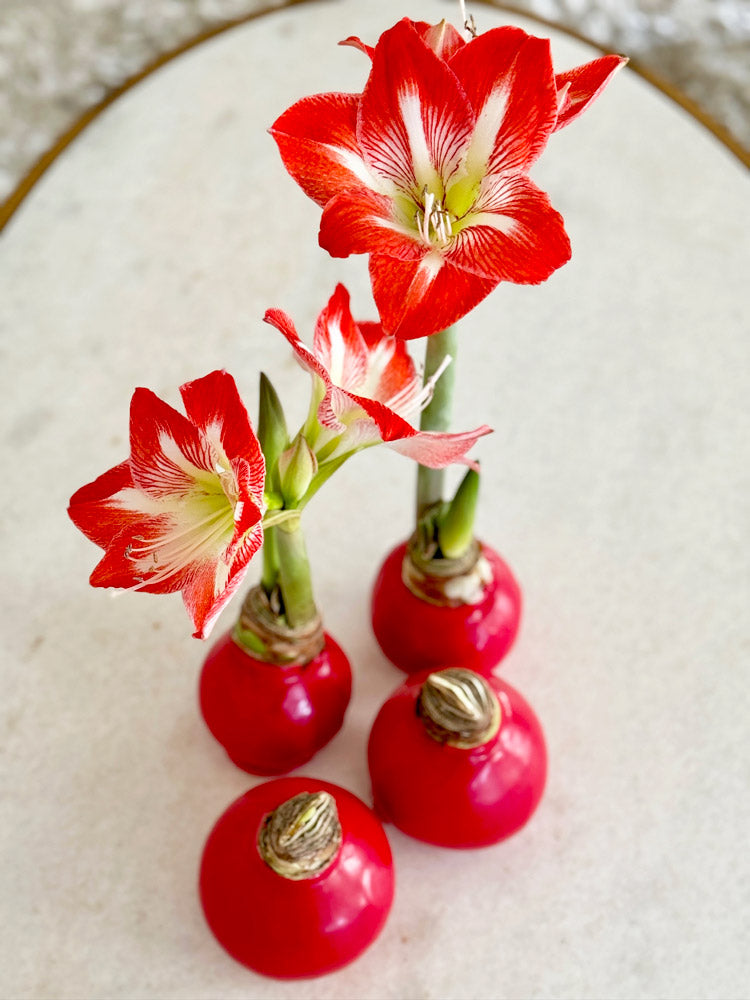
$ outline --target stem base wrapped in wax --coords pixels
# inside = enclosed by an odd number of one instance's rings
[[[423,564],[406,542],[394,547],[383,564],[374,585],[371,610],[373,631],[383,652],[393,664],[406,673],[458,664],[486,674],[508,653],[517,635],[521,612],[521,591],[508,566],[494,550],[482,543],[476,543],[474,561],[435,559]]]
[[[262,593],[258,587],[248,597],[243,614],[234,633],[227,634],[213,646],[203,665],[199,693],[201,711],[207,726],[235,764],[249,773],[264,775],[283,774],[303,764],[332,739],[342,726],[351,693],[351,669],[347,657],[332,637],[324,633],[319,618],[298,630],[275,625],[270,615],[263,621],[256,608]],[[257,654],[251,650],[251,634],[257,644]]]

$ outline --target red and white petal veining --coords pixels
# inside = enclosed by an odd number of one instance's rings
[[[238,509],[248,508],[248,519],[256,523],[259,518],[252,518],[249,512],[255,505],[250,497],[241,495],[236,479],[232,481],[231,498],[223,491],[223,485],[217,476],[213,492],[198,492],[180,503],[169,505],[165,502],[165,510],[162,516],[148,516],[145,512],[142,521],[129,543],[125,555],[132,565],[137,582],[131,588],[153,592],[170,592],[183,589],[200,567],[216,564],[226,559],[236,534],[235,516]]]
[[[326,364],[316,351],[312,351],[302,342],[290,317],[279,309],[268,309],[263,320],[272,325],[284,335],[292,348],[299,364],[322,382],[324,389],[324,394],[317,411],[318,420],[322,426],[339,434],[347,433],[349,425],[357,416],[361,408],[353,399],[350,393],[334,384]],[[328,330],[325,338],[321,330],[317,331],[318,343],[322,344],[324,352],[339,353],[345,348],[345,341],[335,326]],[[338,332],[340,337],[336,346],[326,343],[326,338],[333,339]],[[341,304],[329,302],[327,309],[335,313]],[[348,368],[346,361],[335,361],[342,371]],[[318,319],[318,329],[325,323],[325,314]],[[337,289],[334,299],[340,294]]]
[[[80,488],[71,498],[68,512],[75,525],[92,541],[104,549],[112,538],[124,533],[137,524],[139,516],[121,505],[118,500],[118,495],[124,491],[131,491],[135,489],[130,468],[130,462],[126,461],[104,473],[91,483]]]
[[[395,217],[394,210],[394,201],[390,198],[361,188],[339,193],[328,202],[322,213],[319,235],[319,245],[334,257],[346,257],[352,254],[375,252],[398,259],[417,259],[424,254],[424,245],[414,226],[410,228]]]
[[[405,419],[418,414],[431,397],[432,386],[425,388],[404,343],[383,333],[381,324],[357,324],[351,314],[349,292],[340,283],[317,319],[313,343],[314,354],[327,369],[333,388],[330,399],[331,408],[341,420],[348,423],[350,413],[360,405],[360,396],[383,404]]]
[[[356,134],[357,115],[360,102],[360,95],[332,93],[304,98],[285,111],[274,123],[270,131],[277,144],[286,169],[310,198],[323,207],[338,191],[360,186],[378,188],[378,182],[364,162]]]
[[[103,588],[132,589],[138,588],[154,593],[170,593],[180,590],[179,585],[173,586],[157,586],[152,588],[140,587],[143,581],[142,577],[135,568],[130,557],[130,544],[125,537],[120,536],[107,546],[102,557],[93,570],[89,579],[91,586]]]
[[[548,40],[526,35],[518,29],[496,29],[477,37],[465,48],[458,51],[450,64],[466,92],[476,115],[476,124],[465,163],[465,171],[471,177],[497,172],[527,172],[544,148],[557,120],[557,95]],[[511,62],[506,61],[515,48],[515,53]]]
[[[205,562],[182,589],[184,603],[196,629],[193,635],[197,638],[206,639],[220,613],[233,596],[245,577],[250,561],[262,544],[262,530],[258,524],[257,529],[246,534],[233,552]]]
[[[182,518],[166,501],[162,501],[164,510],[160,515],[138,511],[138,521],[104,541],[105,553],[91,575],[90,581],[93,586],[122,588],[153,593],[171,593],[182,589],[192,577],[196,563],[205,560],[205,552],[200,549],[206,542],[207,532],[216,522],[216,515],[205,519],[207,524],[200,523],[196,518]],[[146,506],[154,500],[142,494]],[[137,494],[134,490],[129,502],[133,504]],[[75,521],[73,500],[70,515]],[[222,532],[226,536],[226,526],[222,526]],[[122,494],[114,499],[122,500]],[[210,546],[212,556],[215,548]],[[186,558],[188,553],[193,559]]]
[[[242,458],[251,475],[245,486],[258,504],[262,503],[265,478],[265,463],[259,442],[253,431],[251,420],[237,390],[234,379],[228,372],[221,370],[183,385],[180,391],[189,421],[197,427],[216,454],[211,455],[214,460],[213,470],[216,471],[216,460],[220,461],[223,453],[225,463],[230,455],[237,459]]]
[[[351,314],[349,293],[343,284],[338,284],[331,298],[320,314],[316,322],[313,339],[313,352],[325,367],[332,382],[343,389],[355,389],[367,379],[368,359],[368,351],[367,346]]]
[[[301,340],[290,317],[281,310],[268,310],[264,318],[281,332],[290,344],[300,365],[320,379],[324,387],[324,395],[318,409],[318,419],[323,427],[347,435],[347,448],[355,438],[362,443],[372,443],[372,435],[367,428],[354,426],[362,410],[360,396],[363,392],[385,404],[392,398],[405,411],[414,412],[414,398],[419,399],[423,391],[411,358],[406,364],[400,352],[394,362],[394,351],[386,346],[384,352],[374,335],[379,325],[369,324],[369,340],[365,340],[360,329],[351,316],[348,291],[340,284],[317,320],[312,352]],[[404,379],[397,385],[396,380],[400,374]]]
[[[231,470],[238,498],[233,507],[234,531],[229,549],[230,553],[235,549],[245,544],[249,538],[257,536],[257,542],[251,554],[255,552],[263,540],[261,526],[264,509],[262,492],[260,498],[256,500],[257,467],[242,458],[232,459]],[[247,497],[256,502],[247,502]]]
[[[616,55],[608,55],[557,75],[556,82],[558,92],[564,92],[564,98],[555,127],[558,130],[578,118],[601,93],[616,72],[627,62],[627,58]]]
[[[218,551],[228,545],[232,534],[231,515],[227,517],[227,512],[214,510],[200,518],[196,511],[189,515],[172,512],[161,517],[144,517],[138,532],[134,534],[125,552],[125,557],[132,565],[132,571],[136,581],[130,589],[154,593],[168,593],[183,589],[193,577],[197,567],[216,560]]]
[[[363,92],[358,116],[357,135],[365,159],[375,172],[389,179],[400,189],[417,193],[425,187],[441,186],[456,170],[471,135],[473,116],[470,106],[454,75],[443,61],[423,42],[407,18],[382,35],[375,49],[371,73]]]
[[[377,430],[378,439],[389,444],[404,437],[411,436],[415,430],[411,425],[388,406],[376,400],[352,394],[352,399],[368,417]]]
[[[324,424],[343,436],[336,449],[336,454],[340,454],[346,451],[351,451],[360,446],[354,441],[359,441],[373,443],[378,441],[378,436],[371,426],[372,422],[363,411],[354,394],[332,384],[329,397],[330,411],[335,415],[336,424]],[[327,414],[325,410],[318,413],[322,423]],[[368,426],[360,426],[364,422]]]
[[[443,468],[450,464],[460,462],[478,470],[478,463],[466,457],[467,453],[475,444],[479,438],[493,432],[490,427],[484,425],[472,431],[459,433],[417,432],[392,444],[393,449],[425,466],[432,468]]]
[[[181,590],[198,635],[205,636],[209,626],[231,595],[230,582],[241,572],[262,541],[264,459],[231,376],[221,371],[181,387],[188,418],[170,407],[148,390],[136,389],[131,404],[131,457],[72,496],[68,514],[80,529],[106,551],[91,576],[93,586],[117,587],[162,594]],[[200,601],[190,595],[200,591]]]
[[[380,323],[360,322],[358,326],[369,353],[368,378],[364,387],[359,388],[359,393],[388,404],[402,416],[410,414],[419,408],[420,398],[423,394],[422,380],[404,341],[384,333]]]
[[[196,478],[202,472],[211,472],[213,465],[211,452],[205,440],[188,420],[148,389],[137,388],[132,397],[130,411],[130,439],[131,453],[130,464],[134,483],[139,490],[155,498],[188,494],[194,487]]]
[[[484,425],[470,432],[448,433],[423,432],[416,429],[388,407],[378,402],[360,397],[357,401],[378,427],[380,438],[395,450],[431,468],[442,468],[455,462],[466,462],[465,456],[479,438],[491,432],[491,428]]]
[[[449,261],[462,269],[495,282],[506,280],[521,284],[535,284],[544,281],[570,258],[571,251],[562,216],[553,209],[546,194],[524,175],[518,174],[491,178],[485,181],[476,211],[468,217],[466,226],[456,235],[447,256]]]
[[[482,277],[446,262],[441,254],[433,252],[418,262],[401,262],[385,257],[371,256],[369,267],[374,297],[384,330],[402,339],[412,339],[428,336],[447,328],[468,312],[490,293],[497,284],[497,280]]]
[[[183,602],[195,628],[194,637],[203,639],[207,637],[218,616],[241,582],[244,573],[236,573],[234,579],[230,581],[228,567],[218,559],[205,563],[196,570],[182,589]],[[221,597],[217,600],[217,588]]]
[[[406,347],[405,342],[383,332],[380,324],[373,324],[378,330],[378,341],[369,341],[370,345],[367,381],[356,390],[361,394],[383,403],[406,420],[415,420],[432,397],[433,386],[431,382],[425,385]]]
[[[180,581],[172,574],[169,579],[155,580],[150,588],[144,587],[144,576],[151,568],[153,556],[149,555],[145,570],[139,565],[140,553],[150,552],[152,547],[157,548],[162,538],[174,530],[174,511],[177,506],[169,497],[163,496],[155,498],[139,490],[133,481],[129,462],[124,462],[77,491],[71,499],[68,513],[72,520],[86,536],[107,551],[92,573],[90,581],[93,586],[148,589],[163,593],[180,589]]]
[[[296,358],[301,367],[320,380],[323,386],[324,395],[318,409],[318,419],[323,426],[337,431],[344,432],[345,428],[332,408],[332,394],[333,384],[327,369],[315,353],[308,348],[300,338],[290,317],[280,309],[268,309],[264,316],[264,321],[273,326],[282,333],[289,343],[293,350]]]
[[[480,437],[491,432],[491,428],[485,425],[469,432],[451,433],[420,432],[387,406],[377,401],[361,397],[353,397],[377,429],[378,438],[394,450],[431,468],[443,468],[455,462],[476,465],[464,457]],[[359,432],[361,436],[359,445],[376,442],[372,432],[361,426]]]
[[[253,525],[244,524],[241,531],[239,526],[232,545],[228,551],[227,557],[230,561],[235,573],[243,569],[262,546],[263,538],[262,521],[260,517]],[[251,521],[250,516],[245,521]]]

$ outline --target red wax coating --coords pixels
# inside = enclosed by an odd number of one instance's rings
[[[383,827],[372,811],[354,795],[334,784],[307,777],[288,777],[263,783],[236,800],[218,820],[205,844],[200,873],[200,896],[207,922],[220,944],[238,961],[263,975],[284,979],[311,977],[328,973],[354,960],[376,937],[385,923],[394,896],[394,875],[390,848]],[[343,834],[342,844],[331,865],[315,878],[293,881],[278,874],[262,859],[256,843],[264,817],[297,793],[327,791],[334,797]]]
[[[437,742],[427,732],[417,712],[417,703],[422,685],[431,671],[411,675],[383,705],[370,732],[368,759],[376,813],[414,838],[446,847],[469,848],[490,845],[513,834],[528,821],[542,797],[547,771],[547,754],[541,725],[528,703],[514,688],[496,677],[485,677],[500,701],[501,721],[499,730],[486,744],[472,749],[461,749]]]
[[[377,640],[383,652],[395,666],[407,673],[429,668],[437,669],[453,665],[465,667],[486,675],[510,650],[518,631],[521,612],[521,591],[508,566],[492,548],[482,543],[482,552],[492,568],[493,580],[485,589],[484,597],[479,604],[448,607],[432,604],[416,596],[402,581],[402,565],[407,543],[402,543],[389,554],[382,566],[374,586],[372,602],[372,625]]]
[[[351,669],[347,657],[332,637],[326,634],[324,649],[310,662],[301,666],[277,666],[255,658],[239,647],[228,633],[212,647],[203,665],[199,693],[201,711],[208,727],[236,765],[249,773],[264,775],[280,775],[305,763],[340,730],[351,693]]]

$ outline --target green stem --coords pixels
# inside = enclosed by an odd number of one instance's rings
[[[278,578],[287,625],[292,628],[297,628],[306,624],[316,617],[317,612],[313,596],[310,568],[303,534],[298,520],[279,525],[275,530],[279,570]]]
[[[451,422],[453,394],[455,379],[455,360],[457,349],[457,333],[455,327],[451,327],[427,338],[424,378],[428,379],[436,372],[448,355],[453,359],[436,383],[432,399],[422,413],[420,427],[421,431],[449,431]],[[417,476],[417,516],[418,520],[430,506],[442,500],[444,477],[444,470],[432,469],[419,465]]]
[[[264,534],[262,552],[263,563],[262,568],[261,584],[267,596],[270,596],[278,581],[279,571],[279,560],[277,538],[277,529],[273,527],[265,528]]]

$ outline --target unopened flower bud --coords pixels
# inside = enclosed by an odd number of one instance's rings
[[[278,462],[278,472],[280,487],[286,508],[294,508],[305,495],[318,469],[317,459],[304,436],[298,434],[291,446],[280,455]]]

